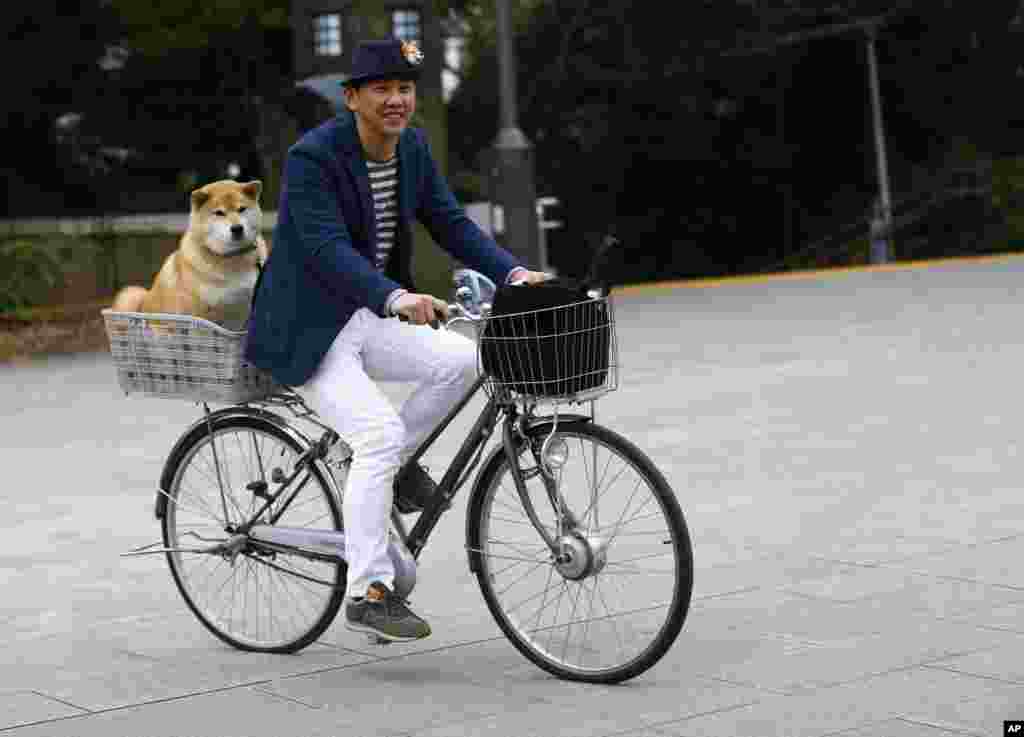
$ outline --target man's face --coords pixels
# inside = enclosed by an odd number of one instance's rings
[[[363,124],[372,132],[384,138],[398,137],[409,124],[416,107],[415,85],[414,81],[398,80],[377,80],[366,83],[357,89],[347,88],[345,92],[348,108],[358,115]]]

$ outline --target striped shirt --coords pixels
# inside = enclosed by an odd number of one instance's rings
[[[398,212],[397,199],[398,173],[397,155],[385,162],[367,161],[370,181],[375,210],[377,244],[376,242],[375,262],[376,268],[382,271],[386,268],[391,251],[394,245]]]

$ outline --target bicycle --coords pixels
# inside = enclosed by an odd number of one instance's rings
[[[395,592],[406,598],[416,583],[417,560],[438,521],[478,467],[467,505],[465,550],[488,609],[505,636],[530,661],[558,678],[595,683],[617,683],[644,673],[667,652],[683,627],[692,594],[692,548],[684,516],[667,481],[649,458],[626,438],[594,422],[594,399],[617,387],[617,351],[609,290],[590,291],[586,301],[553,311],[576,354],[587,345],[597,354],[596,370],[538,383],[545,392],[534,392],[522,371],[512,377],[484,372],[407,462],[415,464],[482,388],[487,402],[411,529],[394,507],[389,554],[396,565]],[[103,311],[121,386],[127,392],[194,400],[205,413],[179,437],[164,463],[154,509],[162,530],[162,541],[126,554],[165,554],[174,580],[189,609],[213,635],[237,649],[292,654],[311,644],[328,629],[344,601],[346,572],[341,500],[352,452],[336,432],[321,421],[294,389],[279,386],[241,360],[243,336],[194,317]],[[455,273],[456,293],[445,329],[472,329],[483,357],[489,344],[491,361],[513,349],[539,345],[540,337],[519,337],[515,323],[501,336],[499,317],[489,313],[494,284],[481,274],[463,268]],[[588,403],[591,414],[559,413],[561,405]],[[486,445],[494,433],[501,439],[480,464]],[[229,405],[211,413],[210,400]]]

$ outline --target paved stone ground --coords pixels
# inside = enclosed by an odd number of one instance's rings
[[[256,656],[231,650],[207,634],[187,611],[161,558],[118,558],[120,552],[158,539],[153,492],[167,450],[198,411],[190,403],[122,396],[107,355],[89,355],[0,369],[0,540],[0,732],[20,737],[498,736],[759,737],[763,735],[906,737],[1001,734],[1003,719],[1024,718],[1024,463],[1020,379],[1024,351],[1019,336],[1024,260],[623,295],[618,302],[622,387],[598,404],[598,419],[633,439],[663,468],[678,494],[694,539],[696,579],[692,611],[673,650],[647,674],[619,687],[595,687],[556,681],[532,665],[504,640],[490,618],[462,553],[464,497],[441,523],[425,554],[414,601],[435,627],[434,637],[413,645],[372,649],[337,623],[320,642],[295,656]]]

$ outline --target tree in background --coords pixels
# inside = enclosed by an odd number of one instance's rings
[[[46,214],[70,206],[88,206],[91,201],[88,178],[70,157],[68,150],[57,145],[61,117],[80,109],[103,87],[104,69],[100,66],[108,47],[116,38],[116,17],[104,0],[81,0],[75,3],[56,0],[38,0],[30,3],[12,2],[0,4],[0,22],[6,30],[6,41],[0,48],[0,62],[5,70],[4,95],[5,100],[3,153],[0,171],[5,195],[2,202],[5,214]]]
[[[1016,132],[1022,120],[1021,0],[899,0],[719,0],[666,6],[617,0],[514,0],[521,126],[535,145],[538,193],[562,199],[565,231],[552,233],[552,261],[566,273],[587,261],[589,243],[615,229],[630,249],[630,278],[664,278],[762,270],[799,262],[807,246],[853,222],[862,229],[878,188],[870,121],[863,36],[850,29],[867,18],[890,17],[878,43],[892,183],[897,200],[943,185],[950,171],[991,162],[998,189],[989,202],[942,208],[951,220],[914,235],[942,253],[1023,238],[1015,182],[1024,182]],[[229,162],[239,164],[239,176],[265,178],[272,204],[282,141],[293,142],[299,92],[292,85],[288,0],[175,0],[146,4],[131,0],[5,3],[0,10],[10,36],[1,53],[9,71],[3,173],[7,216],[183,209],[190,187],[225,175]],[[463,199],[489,199],[487,156],[499,126],[493,0],[434,0],[438,13],[458,12],[471,29],[461,83],[449,110],[450,171]],[[962,227],[954,240],[950,223],[994,216],[1010,230]]]
[[[8,3],[3,6],[14,41],[3,48],[13,85],[8,141],[20,152],[5,159],[15,163],[4,175],[14,183],[7,207],[8,215],[52,215],[67,212],[180,211],[191,186],[226,176],[229,163],[239,165],[239,176],[276,179],[272,170],[279,145],[279,128],[288,121],[282,110],[302,96],[291,80],[291,32],[288,22],[288,0],[180,0],[145,4],[130,0],[87,0],[75,4],[44,0],[40,3]],[[25,150],[32,151],[32,162],[26,161]]]
[[[521,126],[536,146],[538,192],[562,198],[568,227],[551,259],[566,272],[585,261],[586,243],[600,233],[616,229],[630,248],[631,278],[659,278],[759,270],[783,263],[799,245],[828,234],[850,221],[863,223],[877,192],[863,34],[849,30],[866,19],[889,14],[892,22],[878,41],[894,191],[910,192],[939,178],[957,141],[970,140],[976,152],[1013,148],[1012,123],[1018,118],[1019,44],[1014,42],[1017,1],[997,0],[981,11],[965,1],[891,3],[829,0],[686,3],[665,13],[650,5],[590,0],[565,0],[555,3],[519,2],[517,32]],[[472,29],[468,69],[450,108],[452,157],[485,181],[483,162],[497,127],[495,42],[489,2],[462,2]],[[1003,92],[989,93],[994,80]]]

